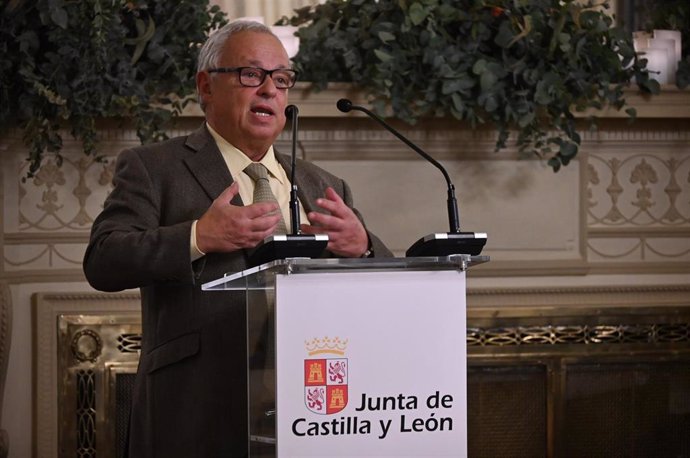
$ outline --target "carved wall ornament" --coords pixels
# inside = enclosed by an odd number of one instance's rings
[[[141,345],[142,335],[139,333],[123,333],[117,336],[117,348],[120,352],[125,353],[140,353],[141,349]]]
[[[99,188],[105,188],[109,191],[112,174],[109,170],[110,164],[81,156],[65,154],[59,167],[54,159],[48,159],[34,178],[24,181],[18,180],[19,191],[19,230],[23,232],[88,231],[96,215],[102,208],[102,201],[98,206],[88,201],[92,196],[102,197],[106,194]],[[28,164],[24,163],[20,168],[20,177],[24,174]]]
[[[648,143],[638,144],[632,152],[623,151],[621,147],[604,148],[589,155],[587,170],[587,247],[590,266],[606,263],[605,272],[611,272],[638,263],[638,271],[654,272],[662,268],[668,270],[674,262],[681,271],[690,263],[690,150],[658,142],[655,137]]]
[[[84,329],[75,333],[72,338],[70,347],[73,355],[78,361],[83,362],[89,361],[95,363],[98,358],[101,354],[103,347],[103,343],[99,334],[92,330],[88,329]]]
[[[588,217],[590,226],[614,227],[619,226],[675,226],[688,225],[690,221],[690,187],[682,188],[679,183],[690,183],[690,152],[678,157],[659,154],[648,153],[620,157],[595,154],[590,155],[588,167]]]

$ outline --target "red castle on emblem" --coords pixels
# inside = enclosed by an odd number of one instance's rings
[[[344,409],[348,401],[348,376],[349,372],[348,359],[344,357],[347,346],[347,340],[343,341],[337,337],[333,339],[326,337],[321,339],[316,338],[304,343],[310,358],[304,360],[304,397],[306,407],[312,412],[325,415],[337,413]]]

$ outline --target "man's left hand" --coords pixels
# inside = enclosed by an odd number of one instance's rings
[[[316,200],[317,205],[331,214],[327,214],[316,212],[311,212],[307,215],[311,224],[301,224],[301,232],[308,234],[327,234],[330,238],[326,249],[340,256],[347,257],[361,257],[368,248],[368,236],[363,225],[351,208],[347,206],[339,195],[330,187],[325,191],[325,197]]]

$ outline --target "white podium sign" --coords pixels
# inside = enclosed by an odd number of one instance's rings
[[[466,328],[465,271],[348,272],[276,276],[276,405],[277,417],[276,428],[277,456],[282,457],[459,457],[467,455],[466,402]]]

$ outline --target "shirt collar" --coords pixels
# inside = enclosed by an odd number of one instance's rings
[[[206,124],[207,128],[214,139],[233,177],[237,177],[253,161],[244,153],[226,140],[207,123]],[[271,175],[276,178],[282,185],[285,174],[280,172],[282,168],[276,159],[273,145],[271,145],[264,156],[259,162],[265,166]]]

